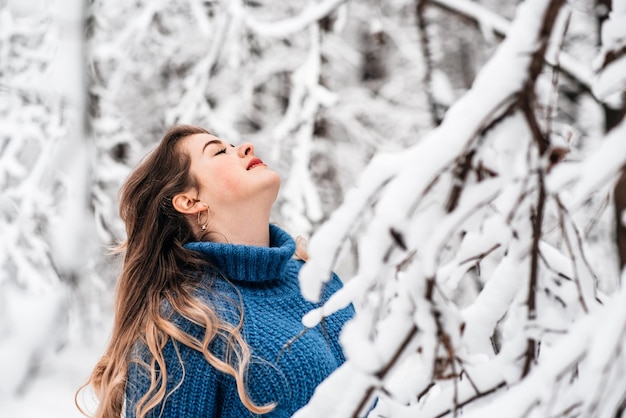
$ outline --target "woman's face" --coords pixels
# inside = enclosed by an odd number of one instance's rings
[[[254,146],[247,142],[236,147],[212,135],[203,133],[192,135],[183,139],[181,145],[186,153],[190,156],[191,162],[190,171],[199,185],[198,199],[212,208],[228,207],[234,204],[249,204],[262,205],[266,203],[271,207],[277,196],[280,185],[280,178],[278,174],[268,168],[259,158],[254,155]]]

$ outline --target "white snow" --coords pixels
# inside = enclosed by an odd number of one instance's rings
[[[280,173],[284,183],[274,216],[293,234],[312,235],[309,245],[310,257],[299,278],[303,296],[314,302],[334,270],[345,268],[344,287],[301,320],[309,328],[352,302],[358,314],[342,330],[340,341],[348,361],[319,386],[312,400],[295,417],[365,416],[377,399],[373,417],[432,417],[451,412],[455,404],[472,401],[462,409],[463,416],[552,417],[567,409],[581,416],[613,416],[626,390],[625,309],[614,247],[611,189],[626,160],[626,120],[604,136],[601,103],[621,107],[626,82],[623,57],[603,67],[607,54],[624,48],[626,0],[613,1],[613,11],[602,28],[601,45],[564,34],[571,55],[559,49],[567,13],[580,14],[581,4],[563,6],[545,60],[573,76],[583,89],[594,87],[579,98],[556,97],[548,70],[535,81],[539,129],[551,128],[552,145],[568,150],[565,160],[551,167],[546,157],[540,157],[526,118],[519,110],[499,120],[528,80],[528,68],[548,0],[525,0],[512,23],[501,14],[508,3],[479,4],[468,0],[432,0],[427,10],[437,65],[433,70],[433,91],[440,104],[450,105],[442,125],[432,130],[420,80],[424,65],[416,40],[412,1],[385,2],[374,8],[368,3],[333,0],[278,2],[210,1],[91,2],[93,36],[87,46],[92,97],[89,132],[81,132],[87,95],[82,79],[82,38],[74,8],[42,0],[0,1],[0,267],[0,374],[12,377],[0,383],[0,417],[80,416],[73,397],[102,353],[109,330],[111,290],[119,269],[104,253],[124,235],[117,213],[116,192],[133,163],[154,144],[154,133],[174,122],[202,124],[231,142],[252,140]],[[478,62],[482,46],[470,44],[481,36],[466,27],[458,30],[469,39],[445,39],[443,26],[456,19],[447,8],[476,21],[490,44],[507,35],[465,93],[453,69],[440,65],[460,47]],[[535,289],[529,289],[540,172],[545,176],[546,196]],[[373,42],[372,33],[381,39],[383,78],[361,81],[365,42]],[[324,178],[334,189],[317,184],[311,165],[321,150],[329,169]],[[529,338],[541,345],[528,376],[521,377]],[[594,76],[588,60],[578,59],[577,46],[597,56]],[[92,411],[96,402],[88,389],[78,401]],[[458,173],[469,151],[476,151],[463,180]],[[453,208],[447,207],[453,188],[460,187],[460,197]],[[536,318],[530,317],[529,300],[535,301]]]

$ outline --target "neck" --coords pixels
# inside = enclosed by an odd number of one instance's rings
[[[233,244],[268,247],[270,242],[269,226],[270,210],[262,211],[255,210],[251,211],[249,206],[240,209],[234,208],[230,208],[226,210],[222,209],[215,212],[226,215],[212,217],[207,229],[209,231],[207,237],[209,241]]]

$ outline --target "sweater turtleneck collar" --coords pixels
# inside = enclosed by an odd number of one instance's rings
[[[295,243],[291,236],[275,225],[269,225],[270,231],[270,247],[265,247],[218,243],[205,241],[185,243],[184,248],[198,252],[225,276],[231,280],[254,282],[261,282],[280,278],[286,267],[288,262],[293,256],[295,252]]]

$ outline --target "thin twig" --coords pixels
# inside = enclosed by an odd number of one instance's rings
[[[595,271],[592,267],[587,257],[583,247],[583,241],[580,232],[574,222],[569,215],[569,213],[566,209],[564,213],[570,217],[570,223],[574,232],[576,239],[577,246],[581,257],[585,266],[593,278],[594,284],[593,288],[594,292],[594,298],[599,301],[600,301],[597,295],[597,289],[599,285],[599,278]]]
[[[430,51],[430,43],[425,20],[424,13],[426,6],[426,0],[415,0],[415,12],[417,23],[417,27],[420,38],[419,46],[425,63],[424,78],[424,88],[430,110],[433,126],[437,126],[441,124],[442,119],[438,113],[437,104],[434,97],[432,82],[432,70],[433,68],[432,55]]]
[[[556,54],[555,62],[552,68],[552,77],[551,81],[552,85],[552,92],[554,97],[553,101],[548,97],[548,105],[546,111],[546,130],[549,134],[551,130],[552,115],[553,109],[557,107],[558,103],[558,83],[560,71],[560,54]],[[564,43],[565,35],[568,30],[571,17],[571,11],[569,11],[564,24],[563,31],[561,34],[558,47],[558,51],[562,51]]]
[[[385,367],[375,374],[375,375],[379,380],[383,380],[398,360],[408,345],[417,333],[418,329],[414,323],[413,325],[396,351],[390,360],[385,366]],[[365,406],[374,391],[374,387],[370,387],[366,392],[352,414],[352,418],[357,418],[359,413]]]
[[[572,278],[557,270],[550,264],[548,262],[543,254],[544,253],[540,253],[540,258],[543,263],[544,266],[550,271],[557,275],[558,277],[568,281],[573,281],[573,279]],[[557,282],[558,286],[559,285],[561,284]]]
[[[540,158],[544,156],[549,147],[549,139],[541,130],[535,114],[533,104],[536,103],[535,83],[542,70],[549,39],[557,16],[565,0],[554,0],[548,6],[543,19],[539,34],[540,45],[532,56],[528,71],[528,77],[519,97],[519,105],[528,125],[535,143],[538,149],[538,154]],[[538,200],[535,215],[532,222],[533,235],[529,284],[527,301],[528,309],[528,320],[533,321],[537,318],[536,305],[536,296],[538,276],[539,244],[541,235],[546,195],[543,172],[541,168],[538,173]],[[535,338],[528,338],[525,359],[522,374],[522,378],[528,374],[537,356],[536,350],[537,346]]]
[[[467,176],[470,170],[473,158],[477,151],[473,149],[466,153],[461,163],[457,165],[455,180],[446,205],[447,214],[451,212],[457,207],[461,194],[466,182]]]
[[[577,289],[579,301],[584,312],[587,313],[588,309],[585,301],[582,289],[580,282],[580,278],[577,266],[576,259],[566,227],[564,217],[565,209],[557,195],[555,199],[557,206],[559,210],[559,224],[562,230],[565,244],[569,254],[572,263],[573,273],[573,279],[575,283]]]
[[[506,382],[500,382],[500,383],[489,389],[469,398],[458,405],[459,408],[463,408],[466,405],[470,404],[476,400],[489,395],[493,393],[506,386]],[[446,410],[435,417],[436,418],[441,418],[453,412],[451,408]]]
[[[533,321],[537,319],[536,304],[536,295],[538,278],[539,246],[539,242],[541,237],[546,195],[543,174],[539,172],[538,179],[538,185],[539,193],[536,211],[532,221],[533,237],[531,252],[531,263],[527,302],[528,310],[528,320]],[[524,366],[521,377],[525,377],[529,372],[532,364],[536,359],[536,341],[532,338],[527,339],[527,348]]]
[[[471,261],[475,261],[479,262],[480,261],[488,255],[500,247],[502,245],[499,243],[495,243],[492,247],[485,251],[481,253],[467,258],[459,262],[459,266],[469,262]]]
[[[477,385],[476,385],[474,381],[471,377],[470,375],[464,367],[463,366],[460,375],[461,376],[465,375],[467,378],[470,384],[476,393],[477,394],[481,393],[480,392]],[[457,357],[458,358],[456,358],[460,365],[463,363],[461,359]]]
[[[610,199],[609,195],[607,194],[596,211],[597,212],[593,215],[584,228],[583,235],[586,238],[588,238],[590,233],[598,222],[605,210],[609,207]]]

